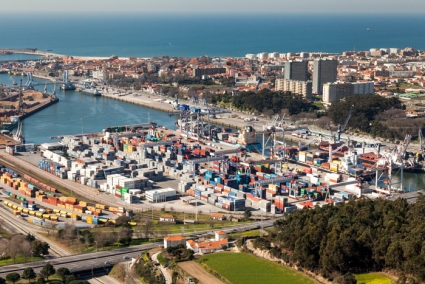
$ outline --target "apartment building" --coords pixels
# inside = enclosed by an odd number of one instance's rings
[[[308,61],[286,61],[284,67],[284,76],[285,80],[289,80],[306,81],[308,80]]]
[[[370,81],[371,82],[356,82],[352,83],[348,82],[341,82],[327,83],[323,85],[323,102],[329,104],[336,101],[352,95],[358,94],[362,95],[367,94],[374,94],[374,82]]]
[[[338,61],[331,59],[314,59],[313,74],[313,93],[322,94],[323,90],[323,84],[329,82],[335,82],[337,77],[337,67]]]
[[[275,84],[275,90],[278,91],[282,91],[286,92],[288,91],[297,94],[303,95],[303,97],[309,100],[312,99],[312,82],[310,81],[302,81],[292,80],[280,79],[276,79]]]

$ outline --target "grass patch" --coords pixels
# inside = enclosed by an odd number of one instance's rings
[[[259,237],[260,235],[260,230],[251,230],[249,231],[245,231],[240,233],[230,234],[229,233],[228,238],[232,239],[236,239],[240,237]]]
[[[391,279],[381,274],[377,273],[365,273],[363,274],[356,274],[355,277],[357,281],[357,283],[372,284],[391,284],[393,283]]]
[[[17,256],[15,262],[14,262],[12,258],[9,257],[0,259],[0,266],[3,266],[17,264],[31,262],[32,259],[33,263],[35,261],[39,261],[45,259],[42,257],[38,257],[34,256],[31,258],[32,257],[27,257],[25,261],[25,258],[21,256]]]
[[[262,259],[256,257],[249,254],[241,253],[229,253],[225,252],[206,255],[201,257],[202,264],[207,266],[218,273],[231,282],[235,284],[239,283],[244,284],[255,283],[282,284],[289,283],[293,284],[316,283],[300,273],[275,263]]]
[[[159,253],[157,256],[157,258],[160,264],[164,266],[165,265],[169,262],[169,259],[165,258],[162,253]]]

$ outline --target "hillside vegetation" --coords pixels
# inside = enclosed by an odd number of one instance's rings
[[[278,220],[275,224],[276,233],[270,236],[263,244],[275,243],[276,247],[270,248],[271,254],[284,260],[320,274],[330,279],[334,279],[338,276],[366,271],[380,271],[384,269],[388,269],[399,272],[401,276],[407,275],[419,282],[425,280],[425,197],[421,195],[415,204],[408,204],[403,198],[392,201],[380,199],[374,201],[368,200],[358,200],[335,206],[316,207],[310,210],[306,209],[293,212],[284,220]]]

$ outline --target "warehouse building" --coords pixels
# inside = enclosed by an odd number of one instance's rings
[[[145,194],[146,200],[151,203],[155,203],[164,202],[177,199],[176,198],[176,190],[171,188],[165,188],[161,189],[158,189],[146,191]]]

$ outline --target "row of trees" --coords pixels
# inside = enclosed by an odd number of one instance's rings
[[[403,276],[408,275],[418,282],[425,281],[425,197],[420,195],[415,204],[408,204],[405,199],[398,199],[394,201],[379,199],[373,201],[364,199],[350,202],[336,206],[327,206],[295,211],[285,219],[275,221],[275,233],[270,235],[269,241],[275,244],[275,248],[271,248],[271,253],[287,262],[294,263],[301,267],[319,273],[328,278],[332,278],[352,272],[366,271],[370,270],[377,271],[388,269],[397,271]],[[258,242],[258,246],[267,246],[269,242]]]
[[[34,270],[34,269],[30,267],[25,269],[21,275],[15,272],[7,274],[6,279],[0,278],[0,284],[6,284],[6,280],[14,284],[21,279],[28,280],[30,284],[33,280],[37,279],[35,283],[42,284],[46,283],[46,280],[49,280],[49,276],[56,275],[61,279],[62,284],[86,284],[89,282],[85,281],[77,280],[70,272],[68,268],[62,267],[56,270],[51,264],[47,263],[41,270],[38,275]]]
[[[10,240],[4,238],[0,240],[0,256],[5,257],[10,257],[15,262],[17,257],[20,256],[24,257],[25,262],[30,256],[40,256],[49,254],[49,245],[45,242],[35,239],[34,235],[28,234],[27,236],[19,234],[11,236]]]
[[[80,230],[74,226],[67,224],[65,227],[57,231],[56,236],[57,239],[60,240],[70,246],[74,245],[83,246],[87,249],[94,246],[96,244],[97,248],[99,249],[118,243],[127,247],[131,242],[134,233],[132,229],[126,226],[121,227],[118,231],[97,231],[93,232],[89,230]]]
[[[385,138],[403,138],[409,128],[402,128],[404,124],[408,125],[412,123],[412,120],[406,120],[404,111],[405,107],[398,98],[387,98],[376,95],[371,94],[367,95],[354,95],[333,103],[329,108],[327,112],[327,115],[335,125],[339,124],[343,124],[350,110],[351,106],[354,106],[351,117],[348,123],[347,128],[356,129],[363,132],[367,132],[374,136]],[[417,133],[418,129],[417,127],[413,133]]]
[[[293,94],[289,92],[283,92],[279,91],[275,92],[267,89],[264,89],[258,92],[249,91],[237,96],[232,96],[226,93],[213,95],[210,100],[214,104],[221,104],[228,105],[231,103],[233,108],[246,111],[253,111],[270,115],[276,114],[280,114],[283,109],[287,110],[290,115],[297,114],[301,112],[306,112],[314,110],[316,107],[304,99],[301,95]]]

